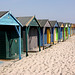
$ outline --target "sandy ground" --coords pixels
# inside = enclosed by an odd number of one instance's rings
[[[41,52],[36,53],[32,53],[27,57],[23,57],[22,60],[21,60],[14,62],[8,61],[5,63],[0,65],[0,75],[75,75],[75,36],[70,37],[68,40],[64,41],[66,42],[61,42],[55,45],[54,45],[51,47],[41,51]]]

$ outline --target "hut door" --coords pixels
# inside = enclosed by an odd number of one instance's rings
[[[6,46],[4,45],[6,45],[5,42],[6,44],[5,37],[5,32],[4,31],[0,31],[0,58],[5,58],[6,56],[6,52],[5,54],[6,50]]]
[[[29,33],[29,50],[34,50],[32,49],[37,48],[38,44],[37,38],[38,38],[37,32],[37,28],[30,28]]]
[[[66,29],[66,38],[67,36],[67,27]]]
[[[62,27],[62,40],[64,37],[64,29]]]
[[[47,43],[50,44],[50,28],[47,28]]]
[[[56,41],[56,27],[54,30],[54,41]]]
[[[56,41],[58,41],[58,29],[56,27]]]
[[[10,40],[8,40],[9,42],[9,57],[17,56],[19,48],[18,47],[18,34],[14,31],[10,31],[12,32],[7,32],[7,36],[9,37],[6,37]]]

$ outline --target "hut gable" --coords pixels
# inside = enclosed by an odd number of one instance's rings
[[[31,17],[27,16],[29,17],[17,17],[17,19],[21,22],[23,26],[39,26],[39,24],[37,20],[34,16],[29,16]]]
[[[29,25],[32,26],[39,26],[39,24],[35,17],[34,17],[30,23]]]
[[[58,27],[58,25],[57,21],[50,21],[51,26],[54,27]]]
[[[63,23],[61,26],[62,27],[64,27]]]
[[[71,27],[71,24],[69,22],[68,26]]]
[[[67,27],[67,23],[66,26],[64,27]]]
[[[37,21],[39,22],[41,27],[51,27],[49,22],[48,19],[41,19]]]
[[[65,23],[65,27],[68,27],[68,23]]]
[[[64,27],[63,22],[58,22],[59,27]]]
[[[71,27],[73,27],[73,24],[71,24]]]
[[[0,24],[3,25],[19,25],[18,21],[14,18],[10,12],[7,11],[3,12],[5,11],[1,12],[0,13]]]

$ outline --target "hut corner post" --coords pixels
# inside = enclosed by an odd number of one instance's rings
[[[67,40],[68,38],[68,26],[67,28]]]
[[[55,27],[53,27],[53,45],[54,43],[54,31]]]
[[[19,61],[21,58],[21,27],[19,25]]]
[[[27,31],[27,27],[24,29],[26,30],[25,34],[26,42],[26,58],[28,55],[28,45],[27,38],[28,32]]]
[[[61,34],[60,30],[61,28],[59,26],[58,31],[58,44],[60,41]]]
[[[70,28],[70,38],[71,36],[71,26]]]
[[[39,29],[39,51],[41,51],[40,46],[40,26]]]
[[[64,27],[63,29],[63,43],[64,41]]]
[[[43,28],[43,51],[44,49],[44,36],[45,28]]]

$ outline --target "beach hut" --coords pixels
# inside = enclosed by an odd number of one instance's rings
[[[75,24],[72,25],[72,31],[74,36],[74,34],[75,30],[74,32],[75,28]]]
[[[19,59],[21,59],[21,26],[22,26],[20,22],[8,11],[0,11],[0,59],[13,59],[17,57],[19,54]]]
[[[75,34],[75,24],[73,24],[74,30],[73,29],[74,32],[74,36]]]
[[[71,37],[71,25],[72,24],[68,23],[68,37]]]
[[[40,32],[40,41],[41,47],[42,45],[44,50],[44,46],[51,43],[51,39],[50,28],[51,27],[49,22],[48,19],[41,19],[37,21],[40,23],[40,28],[41,26],[40,30],[41,34]]]
[[[51,29],[51,44],[56,44],[58,41],[58,26],[59,28],[58,23],[57,21],[50,21]]]
[[[23,25],[22,29],[23,41],[23,48],[24,50],[22,51],[26,52],[26,56],[28,56],[28,51],[36,51],[36,48],[38,48],[38,39],[39,41],[39,51],[41,51],[40,46],[40,25],[35,17],[36,16],[29,16],[27,17],[17,17],[17,18],[21,23]],[[39,33],[39,37],[38,35]]]
[[[58,34],[59,38],[59,41],[64,41],[64,27],[63,22],[58,22],[59,28]]]
[[[73,36],[73,24],[71,24],[71,36]]]
[[[68,39],[68,23],[64,23],[65,25],[65,40]]]

